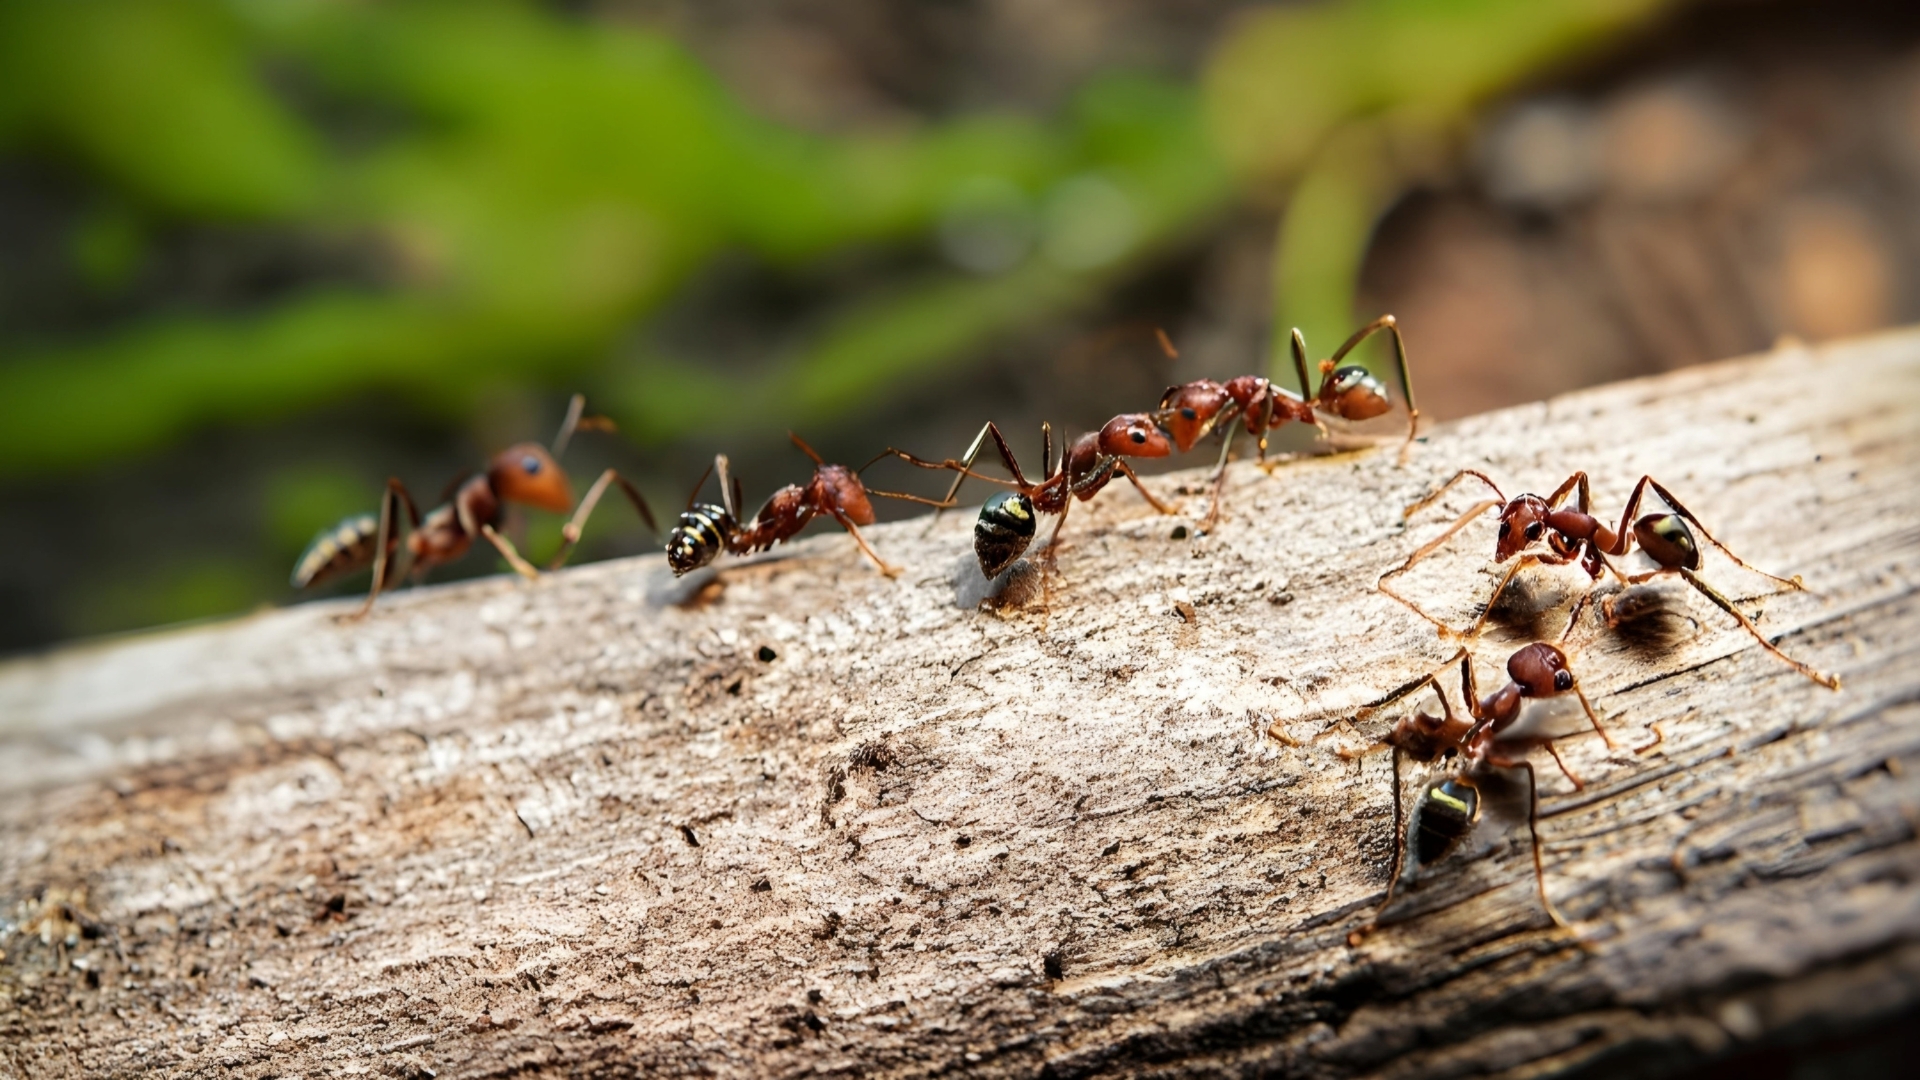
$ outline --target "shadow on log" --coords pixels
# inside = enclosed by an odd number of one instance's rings
[[[333,621],[352,601],[77,648],[0,667],[0,1068],[18,1075],[500,1075],[1090,1074],[1520,1075],[1680,1064],[1881,1020],[1920,1001],[1920,599],[1920,333],[1910,332],[1677,372],[1442,426],[1401,466],[1387,449],[1232,470],[1221,529],[1190,538],[1206,499],[1200,471],[1150,481],[1192,516],[1161,518],[1121,488],[1074,512],[1047,610],[959,604],[955,568],[970,555],[968,514],[872,529],[873,544],[908,574],[884,580],[843,535],[825,535],[677,592],[660,557],[599,564],[525,584],[503,578],[393,596],[361,625]],[[1342,761],[1327,741],[1292,748],[1264,735],[1271,724],[1301,740],[1444,660],[1453,646],[1371,586],[1446,520],[1402,517],[1400,508],[1468,465],[1538,492],[1583,467],[1607,512],[1651,471],[1754,565],[1805,578],[1812,591],[1746,603],[1781,646],[1847,682],[1832,694],[1775,661],[1717,610],[1686,590],[1658,647],[1591,630],[1572,645],[1582,684],[1624,745],[1611,753],[1591,734],[1561,743],[1585,790],[1541,768],[1548,886],[1574,932],[1556,932],[1537,901],[1524,825],[1489,817],[1463,853],[1416,876],[1377,935],[1347,944],[1382,896],[1394,846],[1387,755]],[[1488,518],[1400,583],[1461,623],[1493,582]],[[1744,596],[1765,584],[1709,554],[1706,575]],[[1511,626],[1477,645],[1485,678],[1515,644]],[[1533,594],[1572,593],[1579,571],[1537,569]]]

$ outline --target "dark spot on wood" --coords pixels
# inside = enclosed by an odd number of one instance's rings
[[[817,1033],[823,1031],[826,1025],[813,1011],[809,1010],[803,1015],[802,1020],[809,1029]]]
[[[814,988],[807,991],[806,997],[809,1004],[820,1004],[823,1000],[823,994],[821,990]]]
[[[754,882],[750,887],[750,891],[761,893],[771,892],[772,888],[769,879],[763,878]]]
[[[833,938],[838,935],[842,922],[842,917],[836,912],[829,910],[824,913],[821,927],[812,932],[815,938],[824,940]]]
[[[730,695],[737,696],[740,694],[744,681],[744,677],[736,677],[732,682],[727,685],[726,692]]]
[[[1178,601],[1174,606],[1174,611],[1187,625],[1197,625],[1197,614],[1193,605],[1186,601]]]
[[[1186,524],[1177,525],[1171,530],[1170,539],[1177,541],[1184,540],[1189,538],[1190,532]]]
[[[1062,952],[1056,949],[1045,954],[1043,958],[1043,969],[1045,977],[1050,980],[1061,980],[1064,976],[1064,958]]]
[[[964,848],[969,847],[972,842],[970,836],[963,834],[955,837],[954,842],[957,847]]]
[[[1105,848],[1101,850],[1100,855],[1103,857],[1111,856],[1117,853],[1121,845],[1121,841],[1115,840]]]
[[[776,651],[769,646],[763,645],[758,648],[756,655],[759,660],[764,663],[769,663],[775,660],[778,655]]]
[[[848,756],[849,768],[869,768],[876,772],[884,771],[898,763],[898,758],[884,742],[875,741],[865,743],[855,748]]]
[[[685,825],[680,825],[679,830],[688,845],[696,848],[701,846],[699,841],[693,829],[689,826]]]

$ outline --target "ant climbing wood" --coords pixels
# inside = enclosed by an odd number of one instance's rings
[[[1547,497],[1524,493],[1509,500],[1487,474],[1470,468],[1457,473],[1435,491],[1405,508],[1407,518],[1436,501],[1461,480],[1477,479],[1491,489],[1496,498],[1477,503],[1443,531],[1378,580],[1377,588],[1438,627],[1443,636],[1463,636],[1387,584],[1405,573],[1485,511],[1500,508],[1495,557],[1497,564],[1520,556],[1507,571],[1464,636],[1476,636],[1515,574],[1530,564],[1564,565],[1577,561],[1593,583],[1609,571],[1624,584],[1638,584],[1659,576],[1678,576],[1735,619],[1765,649],[1806,677],[1831,689],[1840,689],[1839,677],[1815,669],[1780,650],[1731,600],[1699,576],[1701,550],[1688,523],[1738,566],[1777,582],[1788,590],[1805,590],[1800,577],[1782,578],[1749,565],[1721,542],[1659,482],[1644,474],[1633,489],[1616,529],[1592,515],[1588,476],[1584,471],[1574,473]],[[1627,555],[1636,544],[1657,565],[1653,571],[1624,576],[1608,559]],[[1636,516],[1649,487],[1673,512]],[[1570,613],[1569,629],[1576,622],[1592,595],[1591,585]],[[1617,625],[1609,599],[1601,604],[1609,625]],[[1522,552],[1539,541],[1547,546],[1543,551]],[[1577,495],[1574,507],[1561,505],[1570,494]]]
[[[1044,477],[1039,483],[1028,480],[996,424],[987,422],[962,458],[932,462],[891,447],[880,456],[893,455],[922,468],[951,470],[958,473],[943,500],[928,503],[942,509],[955,505],[960,487],[968,477],[1013,488],[986,501],[975,526],[975,548],[981,571],[989,579],[996,577],[1024,553],[1035,535],[1037,515],[1060,515],[1045,552],[1050,561],[1055,553],[1073,499],[1090,500],[1119,473],[1127,478],[1153,508],[1163,514],[1175,512],[1147,489],[1125,458],[1163,458],[1172,452],[1168,437],[1149,414],[1125,414],[1113,418],[1097,432],[1088,432],[1077,438],[1055,463],[1050,424],[1042,423]],[[972,467],[989,436],[1013,478],[1009,480],[983,475]]]
[[[766,550],[797,535],[816,515],[828,515],[840,524],[888,578],[897,576],[901,570],[886,563],[868,543],[857,527],[875,523],[870,494],[936,506],[950,505],[913,495],[867,489],[854,469],[827,463],[805,442],[790,431],[791,442],[816,463],[814,474],[805,486],[790,484],[776,491],[749,522],[741,523],[739,482],[731,473],[726,455],[717,455],[708,473],[717,475],[722,494],[722,505],[695,502],[708,474],[704,474],[666,542],[668,561],[677,577],[711,563],[722,551],[738,555]]]
[[[1543,906],[1558,927],[1568,925],[1547,894],[1538,828],[1537,775],[1524,753],[1544,747],[1576,790],[1585,784],[1564,762],[1549,736],[1516,735],[1512,730],[1526,701],[1575,694],[1595,731],[1610,749],[1615,745],[1580,687],[1564,652],[1551,643],[1533,642],[1511,653],[1507,662],[1508,683],[1485,697],[1479,695],[1471,653],[1464,648],[1442,666],[1361,709],[1357,719],[1429,687],[1441,701],[1441,717],[1421,711],[1398,721],[1385,737],[1360,750],[1340,750],[1349,760],[1382,750],[1392,751],[1395,853],[1386,894],[1373,920],[1350,935],[1355,944],[1374,928],[1394,897],[1410,842],[1422,867],[1443,860],[1471,833],[1481,810],[1476,778],[1490,769],[1516,769],[1527,773],[1529,792],[1529,828],[1537,887]],[[1461,762],[1442,783],[1428,787],[1416,805],[1415,824],[1410,828],[1403,810],[1401,756],[1427,765],[1460,756]],[[1459,662],[1461,692],[1472,721],[1457,718],[1440,682],[1440,673]]]
[[[1179,452],[1187,452],[1201,439],[1216,431],[1226,431],[1213,482],[1213,500],[1202,531],[1211,531],[1217,521],[1226,465],[1239,419],[1258,443],[1260,461],[1265,462],[1269,432],[1291,421],[1312,424],[1325,436],[1331,435],[1319,415],[1325,413],[1352,421],[1374,419],[1393,408],[1386,386],[1362,366],[1339,364],[1352,350],[1375,333],[1386,330],[1392,337],[1398,373],[1408,412],[1407,445],[1416,436],[1419,413],[1413,393],[1404,342],[1393,314],[1380,316],[1350,336],[1331,357],[1319,363],[1319,386],[1310,392],[1306,344],[1299,328],[1291,332],[1291,353],[1301,389],[1297,394],[1261,376],[1243,375],[1222,383],[1205,378],[1166,389],[1153,419],[1168,432]],[[1179,355],[1162,331],[1157,337],[1170,358]]]
[[[388,479],[378,516],[367,514],[353,516],[320,533],[298,560],[290,581],[297,588],[304,588],[372,566],[372,582],[366,601],[351,618],[365,617],[382,591],[393,585],[400,534],[396,515],[404,508],[409,528],[406,538],[412,576],[418,578],[435,566],[453,562],[467,554],[476,538],[486,538],[521,576],[533,580],[539,573],[498,530],[508,504],[525,505],[556,513],[575,512],[562,529],[563,543],[548,568],[557,570],[568,558],[594,508],[610,484],[619,486],[651,530],[658,531],[654,516],[637,489],[614,469],[605,469],[576,508],[570,482],[557,460],[577,430],[614,430],[610,419],[584,416],[584,396],[575,394],[551,449],[532,442],[516,444],[493,456],[485,472],[455,480],[442,504],[422,515],[406,486],[397,478]]]

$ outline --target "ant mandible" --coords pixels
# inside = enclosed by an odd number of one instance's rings
[[[1609,571],[1629,586],[1666,575],[1678,576],[1735,619],[1769,652],[1813,681],[1836,691],[1841,686],[1838,677],[1815,669],[1780,650],[1729,599],[1698,575],[1702,554],[1688,523],[1737,565],[1796,591],[1806,588],[1799,576],[1784,579],[1749,565],[1724,545],[1659,482],[1644,474],[1634,488],[1616,529],[1592,515],[1587,473],[1577,471],[1545,498],[1526,493],[1509,500],[1485,473],[1467,468],[1403,512],[1408,517],[1430,505],[1462,479],[1478,479],[1497,497],[1479,502],[1378,581],[1377,588],[1438,627],[1444,636],[1457,636],[1457,632],[1387,586],[1388,581],[1405,573],[1486,510],[1500,507],[1500,524],[1496,544],[1495,562],[1505,562],[1541,540],[1548,549],[1523,554],[1502,578],[1466,635],[1477,634],[1504,590],[1522,568],[1533,563],[1563,565],[1577,561],[1593,581]],[[1636,543],[1657,566],[1653,571],[1629,576],[1620,574],[1607,559],[1626,556]],[[1636,516],[1649,487],[1673,512]],[[1572,610],[1569,627],[1577,620],[1592,594],[1590,588]],[[1609,625],[1615,625],[1610,599],[1602,604]],[[1569,494],[1578,492],[1574,508],[1560,505]]]
[[[1052,559],[1073,500],[1090,500],[1118,474],[1124,475],[1156,510],[1165,515],[1175,511],[1152,494],[1124,459],[1167,457],[1172,451],[1167,435],[1148,414],[1125,414],[1113,418],[1098,431],[1081,434],[1055,463],[1050,424],[1042,424],[1044,477],[1038,484],[1027,479],[996,424],[987,422],[961,460],[928,461],[889,446],[882,456],[893,455],[922,468],[955,470],[957,475],[942,501],[920,500],[941,508],[954,506],[962,483],[969,477],[1013,488],[987,499],[975,526],[975,549],[981,572],[991,580],[1024,554],[1035,535],[1038,515],[1060,515],[1045,552]],[[983,475],[971,468],[989,435],[1012,476],[1011,481]]]
[[[1368,337],[1384,329],[1392,334],[1397,367],[1408,410],[1408,445],[1415,437],[1419,414],[1412,389],[1404,342],[1394,316],[1387,313],[1354,333],[1331,357],[1319,363],[1321,381],[1310,397],[1306,344],[1299,328],[1292,331],[1291,352],[1300,386],[1299,394],[1277,386],[1264,376],[1245,375],[1220,383],[1206,378],[1166,389],[1154,418],[1169,433],[1180,452],[1187,452],[1202,438],[1224,426],[1226,433],[1215,475],[1213,503],[1201,531],[1211,531],[1218,518],[1224,470],[1235,433],[1233,422],[1237,417],[1258,441],[1260,461],[1265,462],[1268,432],[1290,422],[1312,423],[1324,435],[1329,434],[1318,413],[1328,413],[1355,422],[1384,415],[1393,407],[1385,385],[1362,366],[1340,366],[1340,361]],[[1178,354],[1162,332],[1158,340],[1171,357]]]
[[[749,522],[741,524],[739,481],[731,475],[726,455],[717,455],[709,473],[717,473],[723,505],[690,501],[665,543],[668,561],[677,578],[712,562],[723,551],[738,555],[766,550],[797,535],[817,515],[828,515],[840,524],[888,578],[899,575],[900,569],[884,562],[857,529],[876,522],[869,495],[877,495],[935,506],[945,505],[918,496],[867,489],[855,470],[825,462],[799,435],[789,432],[791,441],[817,465],[813,476],[805,486],[790,484],[776,491]],[[706,480],[703,474],[694,496]]]
[[[1533,642],[1511,653],[1507,662],[1508,684],[1483,698],[1478,692],[1471,653],[1464,648],[1439,668],[1360,710],[1361,717],[1425,688],[1432,688],[1442,705],[1441,717],[1421,711],[1398,721],[1385,737],[1359,751],[1339,750],[1349,760],[1389,748],[1393,754],[1394,826],[1396,846],[1387,892],[1373,920],[1349,936],[1354,945],[1376,928],[1378,918],[1390,905],[1399,882],[1408,845],[1412,844],[1421,867],[1446,859],[1471,832],[1481,812],[1477,778],[1490,769],[1517,769],[1527,773],[1530,805],[1528,822],[1537,887],[1544,908],[1557,926],[1569,926],[1547,895],[1539,834],[1537,777],[1525,752],[1544,747],[1576,790],[1585,786],[1560,756],[1550,736],[1516,736],[1509,730],[1519,718],[1525,701],[1575,694],[1596,732],[1611,749],[1614,744],[1578,683],[1565,653],[1551,643]],[[1426,764],[1461,756],[1462,762],[1442,783],[1428,787],[1417,804],[1413,828],[1408,828],[1403,811],[1401,756]],[[1456,717],[1438,676],[1456,661],[1460,664],[1461,691],[1472,722]]]
[[[366,601],[351,618],[360,619],[370,611],[379,593],[391,586],[395,578],[395,557],[400,539],[395,516],[403,506],[409,525],[407,540],[411,574],[418,578],[434,567],[463,558],[477,537],[485,537],[518,573],[531,580],[539,573],[497,529],[507,504],[520,504],[560,514],[574,508],[573,516],[562,528],[563,543],[548,569],[557,569],[564,563],[609,484],[619,485],[651,530],[658,531],[652,512],[636,488],[613,468],[605,469],[575,509],[571,483],[557,461],[577,429],[613,431],[612,422],[604,417],[583,417],[584,397],[576,394],[550,451],[535,442],[519,443],[494,455],[484,473],[456,480],[446,501],[422,516],[406,486],[397,478],[388,478],[378,515],[357,514],[318,534],[297,562],[290,579],[293,587],[304,588],[372,566],[373,580]]]

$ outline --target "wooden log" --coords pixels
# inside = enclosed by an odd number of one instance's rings
[[[350,600],[61,651],[0,666],[0,1071],[19,1076],[304,1076],[1125,1074],[1528,1075],[1697,1060],[1868,1024],[1920,1001],[1920,660],[1920,523],[1920,332],[1679,371],[1441,426],[1401,464],[1392,448],[1232,469],[1218,532],[1191,535],[1206,502],[1202,471],[1152,480],[1191,516],[1158,517],[1122,484],[1074,511],[1052,583],[1023,605],[977,606],[966,513],[871,529],[871,540],[908,574],[884,580],[843,535],[822,535],[704,582],[674,583],[658,556],[587,566],[526,584],[505,577],[393,596],[362,624],[335,622]],[[1464,466],[1540,492],[1582,467],[1607,514],[1651,471],[1743,557],[1812,588],[1743,604],[1782,647],[1846,680],[1834,693],[1789,670],[1693,592],[1664,590],[1657,634],[1619,635],[1588,621],[1568,644],[1583,686],[1623,744],[1611,753],[1589,732],[1559,744],[1586,787],[1575,792],[1540,753],[1547,882],[1573,930],[1553,929],[1536,897],[1526,827],[1499,798],[1460,854],[1416,874],[1375,935],[1348,943],[1382,897],[1394,848],[1388,754],[1345,761],[1331,739],[1291,747],[1265,735],[1271,724],[1301,741],[1445,660],[1454,647],[1374,588],[1375,579],[1442,528],[1445,510],[1404,520],[1401,508]],[[1492,582],[1490,517],[1403,579],[1405,592],[1462,623]],[[1560,624],[1527,606],[1476,645],[1484,684],[1516,643]],[[1586,579],[1571,567],[1526,573],[1528,605],[1564,604]],[[1738,597],[1767,586],[1710,552],[1704,574]],[[1373,737],[1412,701],[1359,725]]]

